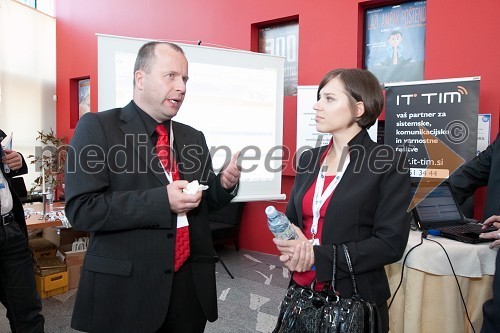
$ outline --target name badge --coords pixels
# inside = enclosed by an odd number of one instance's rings
[[[316,238],[312,241],[312,245],[320,245],[320,242],[318,238]]]

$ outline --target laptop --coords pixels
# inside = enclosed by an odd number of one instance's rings
[[[440,236],[459,241],[472,244],[492,241],[494,240],[478,238],[480,233],[498,230],[493,227],[484,230],[481,229],[482,225],[479,221],[465,218],[452,192],[450,185],[446,183],[442,183],[433,189],[412,211],[415,221],[420,229],[427,230],[439,230]],[[416,191],[419,184],[411,184],[412,196]]]

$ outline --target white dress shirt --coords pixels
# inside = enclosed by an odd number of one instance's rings
[[[9,213],[13,208],[13,201],[11,193],[9,187],[8,183],[5,178],[2,172],[0,172],[0,195],[1,215],[3,215]]]

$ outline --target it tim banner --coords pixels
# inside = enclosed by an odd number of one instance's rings
[[[412,179],[419,179],[423,178],[441,180],[446,178],[465,161],[472,159],[476,154],[478,118],[480,77],[468,77],[439,80],[429,80],[389,84],[385,85],[386,97],[385,143],[407,154]]]

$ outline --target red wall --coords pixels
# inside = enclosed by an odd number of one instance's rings
[[[395,2],[368,0],[318,0],[312,1],[290,0],[259,0],[245,1],[213,0],[209,1],[189,0],[180,1],[160,0],[125,1],[121,0],[87,0],[83,1],[56,1],[57,71],[57,135],[71,138],[74,130],[70,120],[70,79],[90,76],[91,82],[91,110],[97,111],[97,33],[185,42],[201,40],[206,43],[215,44],[246,50],[256,50],[255,35],[255,24],[288,17],[299,17],[299,85],[316,85],[328,70],[338,67],[361,67],[363,36],[362,12],[365,7]],[[480,113],[492,113],[492,140],[498,131],[500,107],[500,67],[498,63],[500,58],[500,21],[498,17],[500,2],[496,0],[427,0],[427,21],[425,79],[437,79],[458,77],[481,76]],[[245,203],[241,228],[240,240],[242,248],[276,254],[271,234],[267,231],[263,210],[270,202]],[[296,97],[286,97],[285,102],[284,133],[284,144],[295,151]],[[289,166],[284,172],[282,193],[289,194],[293,181]],[[278,209],[284,210],[286,203],[274,203]],[[476,211],[480,211],[481,199]]]

